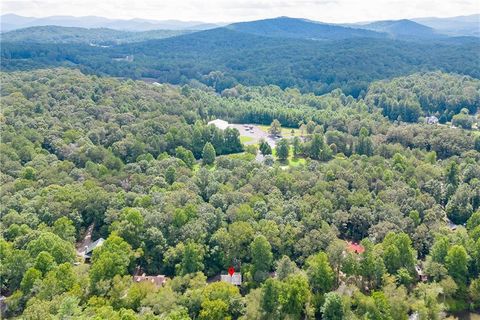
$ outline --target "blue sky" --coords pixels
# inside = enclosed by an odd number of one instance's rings
[[[120,0],[1,0],[1,14],[12,13],[28,16],[40,17],[54,15],[68,15],[79,16],[92,15],[123,19],[134,18],[141,18],[159,20],[172,19],[214,22],[227,22],[253,20],[281,16],[301,17],[326,22],[350,22],[434,16],[442,17],[471,14],[480,12],[480,0],[121,0]]]

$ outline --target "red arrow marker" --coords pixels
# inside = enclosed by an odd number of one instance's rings
[[[228,270],[229,275],[232,276],[233,276],[233,275],[235,271],[236,270],[232,267],[229,267]]]

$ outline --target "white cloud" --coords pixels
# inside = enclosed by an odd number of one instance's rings
[[[214,22],[242,21],[281,16],[302,17],[325,22],[347,22],[432,16],[450,16],[471,14],[480,12],[480,0],[327,0],[2,0],[1,5],[2,13],[14,13],[22,15],[39,17],[54,15],[68,15],[81,16],[88,15],[103,16],[111,18],[140,18],[160,20],[169,19],[192,20]]]

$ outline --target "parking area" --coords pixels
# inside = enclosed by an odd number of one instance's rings
[[[266,142],[273,148],[275,148],[276,142],[279,139],[269,135],[269,134],[257,126],[252,124],[229,124],[229,127],[235,128],[239,131],[241,136],[245,136],[253,139],[244,143],[247,144],[254,144],[258,143],[261,139],[265,139]]]

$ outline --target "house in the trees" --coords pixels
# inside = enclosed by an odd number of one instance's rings
[[[353,252],[357,254],[360,254],[364,252],[365,250],[363,246],[355,242],[353,242],[347,241],[347,245],[346,249],[351,252]]]
[[[221,277],[221,281],[229,283],[235,285],[240,286],[242,282],[242,277],[241,273],[237,272],[235,272],[231,277],[229,274],[223,275],[222,273]]]
[[[457,225],[450,220],[450,219],[446,217],[445,219],[444,217],[444,219],[446,223],[450,229],[450,230],[455,231],[457,229],[458,225]]]
[[[429,124],[438,124],[439,120],[436,116],[427,116],[425,119],[426,123]]]
[[[419,265],[415,265],[415,270],[419,281],[426,282],[428,279],[427,275],[424,272],[421,266]]]
[[[133,281],[138,283],[143,282],[148,282],[153,283],[156,287],[160,287],[164,285],[165,285],[166,281],[167,281],[167,277],[165,275],[147,276],[144,272],[142,275],[138,275],[133,277]]]
[[[87,246],[85,246],[85,249],[83,255],[85,262],[90,262],[93,252],[93,250],[99,247],[103,244],[105,240],[102,238],[100,238],[98,239]]]

